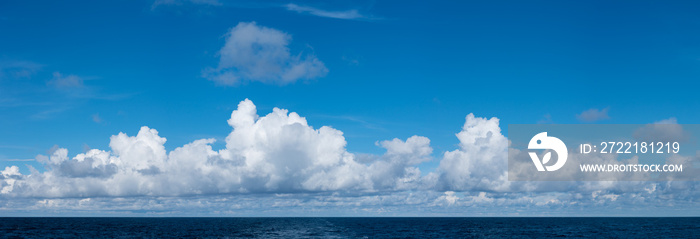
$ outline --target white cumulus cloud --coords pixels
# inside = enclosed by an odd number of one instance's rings
[[[120,133],[111,137],[108,150],[92,149],[71,157],[66,149],[56,147],[48,156],[40,155],[35,158],[47,169],[43,172],[30,168],[30,174],[22,174],[16,165],[0,170],[0,208],[6,213],[50,210],[57,213],[74,210],[136,211],[153,210],[191,215],[203,212],[209,215],[281,215],[274,212],[304,213],[304,207],[355,215],[414,215],[428,212],[456,216],[470,211],[482,215],[504,215],[501,208],[510,208],[508,213],[534,211],[539,214],[590,211],[594,213],[606,213],[624,208],[633,205],[639,208],[652,207],[662,213],[681,205],[697,209],[698,183],[691,181],[657,182],[510,182],[507,177],[508,140],[501,132],[498,118],[482,118],[469,114],[461,131],[456,134],[460,146],[434,159],[429,138],[420,136],[376,142],[387,151],[380,155],[351,153],[346,150],[347,143],[341,131],[327,126],[312,127],[302,115],[277,108],[261,116],[252,100],[241,101],[228,120],[232,130],[225,139],[225,148],[213,149],[214,139],[199,139],[170,151],[164,148],[166,140],[157,130],[143,126],[135,136]],[[438,168],[431,172],[421,172],[419,165],[439,159]],[[697,159],[686,157],[671,157],[668,162],[684,164]],[[606,158],[588,158],[596,162],[613,162],[617,156]],[[685,215],[686,210],[672,213]]]
[[[508,140],[501,134],[501,130],[499,126],[499,119],[495,118],[488,119],[476,117],[472,114],[469,114],[461,131],[457,135],[460,141],[459,149],[452,151],[445,152],[444,156],[436,173],[429,176],[436,177],[438,188],[449,190],[501,190],[508,185],[506,172],[507,168],[508,144]]]
[[[49,156],[39,155],[36,159],[45,165],[46,172],[33,171],[30,175],[16,174],[14,168],[8,168],[3,173],[4,177],[3,194],[24,197],[158,196],[195,195],[199,194],[292,193],[352,190],[362,192],[368,192],[412,186],[419,180],[420,171],[414,166],[428,160],[432,150],[426,137],[414,136],[404,141],[396,139],[379,143],[388,150],[385,155],[377,156],[367,163],[358,163],[354,154],[347,152],[345,139],[341,131],[325,126],[316,129],[308,125],[306,119],[293,112],[277,108],[265,116],[259,116],[255,105],[249,100],[243,100],[227,122],[234,128],[226,139],[226,148],[217,151],[212,148],[213,139],[200,139],[169,152],[164,147],[166,140],[157,130],[143,126],[135,137],[120,133],[110,138],[110,151],[93,149],[70,158],[66,149],[57,147]]]
[[[324,64],[314,54],[292,54],[289,45],[292,39],[291,35],[275,29],[257,25],[255,22],[241,22],[227,33],[225,45],[219,50],[219,65],[215,68],[208,68],[203,71],[203,76],[221,85],[235,85],[242,82],[255,81],[271,84],[285,85],[300,80],[317,78],[325,76],[328,71]]]

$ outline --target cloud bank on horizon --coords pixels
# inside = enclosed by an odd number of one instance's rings
[[[57,148],[48,156],[40,155],[35,158],[46,167],[45,173],[32,168],[29,175],[20,174],[18,166],[5,167],[0,176],[0,207],[6,211],[58,210],[129,211],[204,212],[219,215],[238,214],[257,207],[263,215],[283,209],[288,213],[308,207],[356,215],[388,215],[402,215],[420,212],[441,213],[470,212],[495,213],[485,209],[514,208],[510,215],[528,215],[526,209],[557,209],[561,212],[591,209],[592,204],[599,208],[618,208],[626,204],[645,205],[659,209],[678,209],[677,205],[693,205],[698,195],[695,182],[511,182],[506,179],[508,139],[502,135],[498,118],[485,119],[469,114],[461,131],[457,135],[460,148],[443,153],[438,168],[431,172],[423,172],[416,166],[431,159],[432,149],[428,138],[416,135],[404,140],[395,138],[377,143],[387,151],[381,155],[357,155],[347,151],[343,132],[327,126],[316,128],[309,125],[304,117],[284,109],[274,108],[271,113],[260,117],[253,102],[247,99],[240,102],[227,123],[234,129],[226,138],[226,147],[217,151],[212,148],[213,139],[200,139],[167,152],[164,146],[166,140],[157,130],[143,126],[135,137],[122,133],[110,137],[110,150],[95,149],[69,157],[67,149]],[[344,211],[349,208],[362,209],[363,213]]]
[[[414,135],[413,128],[402,129],[401,138],[368,136],[385,152],[364,154],[348,150],[351,129],[312,125],[303,116],[287,109],[275,108],[270,112],[260,112],[252,100],[244,99],[226,120],[231,129],[221,147],[209,136],[166,149],[167,138],[187,138],[175,132],[142,126],[136,135],[119,133],[110,137],[108,146],[75,154],[67,150],[78,134],[100,135],[81,125],[47,133],[35,122],[4,125],[13,133],[8,142],[29,134],[17,144],[33,140],[32,135],[60,135],[73,132],[48,153],[31,159],[13,157],[6,161],[14,166],[0,167],[0,211],[4,216],[41,215],[173,215],[196,216],[467,216],[698,216],[698,182],[686,181],[652,182],[537,182],[507,181],[509,139],[502,132],[501,118],[466,115],[461,130],[455,129],[458,144],[446,149],[432,148],[440,138]],[[294,3],[274,1],[248,3],[211,0],[157,0],[150,10],[167,6],[196,5],[215,7],[269,8],[310,21],[326,20],[349,27],[312,28],[312,35],[303,31],[309,26],[288,18],[274,19],[241,17],[231,24],[231,19],[206,19],[192,28],[161,28],[189,36],[177,39],[167,34],[154,34],[154,44],[122,52],[120,36],[108,47],[94,45],[127,56],[120,61],[131,62],[136,54],[178,59],[161,63],[172,74],[151,76],[136,68],[156,59],[148,57],[124,67],[95,68],[99,75],[115,68],[118,74],[99,84],[83,69],[63,70],[71,64],[62,65],[45,58],[37,59],[53,66],[24,61],[0,61],[0,107],[13,116],[31,104],[42,110],[31,118],[46,120],[72,107],[95,111],[84,114],[95,125],[106,125],[115,117],[104,112],[153,113],[154,117],[136,119],[155,124],[171,119],[173,112],[152,112],[151,108],[176,105],[175,114],[230,100],[231,93],[297,105],[313,105],[319,111],[384,101],[367,112],[376,112],[398,105],[404,94],[437,94],[424,109],[441,104],[442,95],[456,103],[438,110],[460,112],[465,107],[512,120],[525,111],[537,112],[549,100],[537,99],[521,104],[523,94],[495,87],[526,76],[517,66],[511,75],[488,76],[504,68],[500,65],[494,70],[484,66],[505,64],[521,65],[501,59],[532,59],[533,66],[549,64],[532,52],[504,51],[508,57],[492,57],[497,51],[488,50],[486,58],[475,49],[504,49],[502,46],[562,52],[561,58],[569,58],[573,53],[554,48],[549,41],[582,40],[577,34],[559,39],[540,34],[541,24],[515,24],[516,33],[529,32],[544,38],[527,44],[491,39],[512,39],[513,30],[502,24],[511,15],[485,14],[497,20],[455,18],[455,23],[473,21],[500,23],[461,29],[441,21],[388,21],[387,26],[370,26],[373,20],[380,19],[359,6],[330,6],[308,2]],[[582,104],[562,99],[561,104],[575,111],[552,112],[582,122],[617,122],[618,114],[634,117],[635,109],[603,101],[591,103],[587,95],[563,96],[582,99]],[[137,101],[149,103],[106,108],[104,104],[69,104],[82,99],[114,100],[133,95],[109,93],[110,87],[134,88],[149,87]],[[683,138],[684,133],[675,118],[668,118],[634,132],[636,138]],[[419,116],[456,119],[436,111],[417,110],[404,116],[406,109],[417,109],[421,99],[410,101],[385,113],[423,120]],[[194,46],[182,52],[217,52],[203,61],[180,61],[194,55],[168,55],[156,50],[162,41],[181,47]],[[323,89],[302,86],[285,93],[280,86],[321,79],[329,74],[327,65],[344,77],[329,79]],[[671,114],[688,105],[672,107],[662,100],[645,109],[658,115]],[[186,87],[187,93],[173,92],[159,84],[142,84],[143,78],[179,81],[167,87]],[[431,13],[419,6],[415,10],[387,9],[388,19],[399,14]],[[221,35],[224,44],[212,43],[208,50],[191,43],[198,36],[213,42]],[[423,46],[438,39],[441,44],[422,48],[410,57],[403,57],[408,46]],[[302,48],[295,48],[291,32],[314,41]],[[350,32],[366,30],[371,37],[345,35],[328,29]],[[342,44],[309,37],[314,34],[331,35]],[[135,18],[134,32],[153,31]],[[617,156],[591,158],[592,162],[618,162]],[[325,103],[309,96],[306,102],[294,99],[323,92]],[[484,78],[487,85],[475,85],[466,75]],[[358,59],[372,59],[369,68],[359,69]],[[472,73],[450,71],[472,63]],[[53,75],[28,80],[44,68]],[[311,45],[331,52],[317,58]],[[421,126],[438,128],[451,124],[421,122]],[[192,68],[203,84],[190,84]],[[636,91],[631,98],[657,92],[656,86],[650,91]],[[502,29],[502,35],[479,32],[483,29]],[[28,174],[20,164],[31,161],[42,168],[29,166]],[[255,86],[214,90],[213,86]],[[540,123],[555,123],[548,112]],[[430,27],[431,34],[419,31],[422,23]],[[75,24],[58,22],[48,28],[56,28]],[[21,32],[39,25],[17,25]],[[56,49],[74,49],[82,45],[62,45]],[[695,98],[673,98],[679,102],[695,102]],[[117,125],[105,132],[118,132],[125,127]],[[188,123],[208,126],[198,118]],[[667,79],[672,70],[660,68]],[[562,81],[560,77],[552,77],[546,83]],[[147,41],[138,40],[124,42],[137,45]],[[255,100],[261,106],[278,104]],[[134,77],[126,84],[115,80]],[[18,42],[7,46],[26,44],[20,36]],[[213,112],[197,111],[196,115],[209,115]],[[426,79],[435,80],[435,84],[427,87]],[[468,32],[463,39],[453,33]],[[62,127],[76,118],[65,118]],[[463,89],[495,89],[470,91],[467,95]],[[114,31],[129,29],[118,24]],[[100,35],[91,31],[78,36]],[[355,67],[343,70],[340,63]],[[192,31],[210,27],[197,35]],[[439,59],[424,65],[424,59]],[[511,98],[494,99],[500,94]],[[346,47],[348,52],[332,51]],[[561,29],[547,29],[558,34]],[[460,12],[456,16],[473,16]],[[590,49],[577,45],[573,49]],[[542,75],[528,76],[539,80]],[[350,81],[367,77],[366,81]],[[396,91],[396,85],[406,86]]]

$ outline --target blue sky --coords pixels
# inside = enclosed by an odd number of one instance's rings
[[[388,1],[188,1],[168,0],[103,2],[2,1],[0,9],[0,169],[16,165],[23,176],[31,174],[30,165],[41,173],[57,168],[36,155],[52,155],[60,148],[67,149],[69,159],[93,149],[115,151],[109,138],[122,132],[132,137],[145,125],[167,139],[163,147],[168,152],[199,139],[214,138],[213,151],[227,149],[227,138],[233,127],[226,122],[245,99],[251,100],[262,118],[276,107],[300,114],[314,130],[326,125],[343,133],[346,149],[359,163],[363,157],[392,162],[391,147],[382,145],[396,138],[407,144],[414,134],[429,139],[430,152],[410,151],[424,159],[402,166],[419,169],[422,177],[439,174],[445,151],[465,150],[457,137],[469,113],[485,119],[498,118],[503,135],[507,137],[507,125],[545,123],[570,124],[586,123],[643,124],[674,118],[680,123],[698,123],[700,98],[696,96],[700,62],[700,4],[690,3],[578,1],[496,2]],[[456,186],[428,187],[432,196],[449,198],[448,189],[459,195],[480,198],[480,192],[502,193],[506,191]],[[297,194],[277,187],[264,193],[292,193],[302,204],[286,209],[286,213],[314,206],[304,205],[306,197],[319,197],[321,201],[337,196],[307,195],[318,190],[302,190]],[[320,191],[371,197],[381,191],[374,184],[371,195],[346,188]],[[124,194],[86,194],[77,197],[106,201]],[[692,194],[673,204],[689,204],[697,217],[697,198]],[[554,197],[571,191],[541,193],[523,192],[532,197]],[[95,210],[123,210],[107,202]],[[518,204],[532,215],[544,214],[541,210]],[[143,189],[133,194],[146,197],[159,194]],[[207,193],[222,198],[231,193],[214,190]],[[64,201],[67,193],[42,196]],[[423,191],[413,188],[400,191],[397,196]],[[77,212],[66,205],[57,214]],[[395,211],[408,210],[411,206],[393,205]],[[190,216],[190,207],[177,212]],[[326,213],[338,212],[337,208],[327,207]],[[236,77],[217,78],[228,72]],[[242,199],[257,195],[241,193]],[[245,37],[257,34],[258,38],[250,40]],[[258,69],[268,73],[255,76]],[[419,206],[431,209],[430,202]],[[302,70],[294,76],[291,69]],[[240,55],[251,50],[252,56]]]

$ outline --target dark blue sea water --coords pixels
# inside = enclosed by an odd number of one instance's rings
[[[42,238],[46,237],[63,238],[174,238],[323,238],[504,238],[582,237],[605,238],[700,238],[700,218],[695,218],[0,218],[0,236],[6,238]]]

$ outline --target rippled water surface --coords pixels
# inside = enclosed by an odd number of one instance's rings
[[[126,238],[194,237],[201,238],[382,238],[458,238],[471,237],[492,238],[513,237],[536,238],[548,237],[639,238],[700,238],[700,218],[0,218],[0,236],[7,238],[41,238],[46,237],[69,238],[73,237]]]

